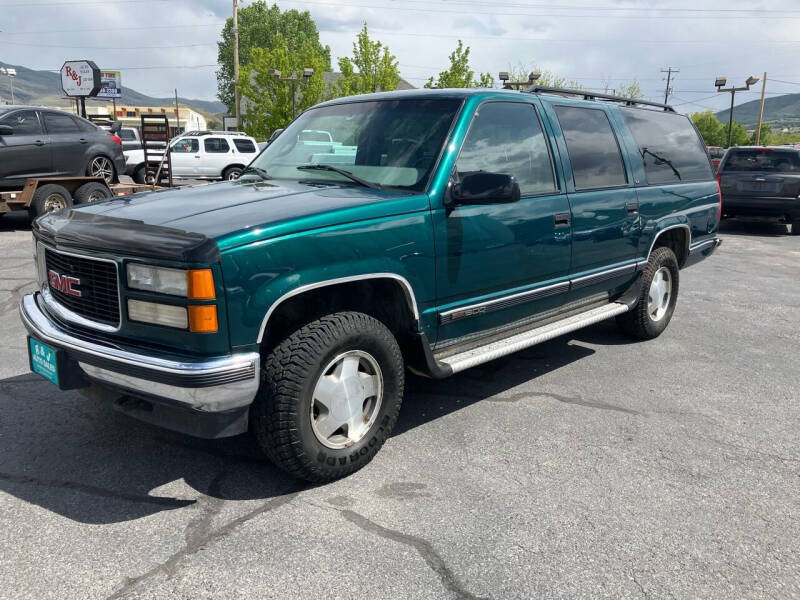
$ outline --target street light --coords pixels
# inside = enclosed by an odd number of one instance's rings
[[[281,81],[290,83],[292,92],[292,119],[295,119],[295,90],[297,82],[307,84],[315,71],[311,68],[303,68],[302,72],[300,77],[294,75],[286,77],[281,77],[282,74],[280,70],[274,69],[270,73]]]
[[[498,76],[503,85],[503,89],[521,89],[524,85],[532,86],[541,76],[541,71],[537,69],[529,73],[527,81],[509,81],[510,76],[509,72],[500,72]]]
[[[17,74],[16,69],[9,67],[0,67],[0,74],[8,76],[11,90],[11,94],[12,104],[16,104],[15,103],[13,84],[13,79]]]
[[[733,86],[728,88],[724,88],[727,82],[726,77],[718,76],[715,80],[715,86],[718,92],[731,92],[731,101],[729,117],[729,133],[727,146],[730,147],[732,140],[732,127],[735,92],[738,91],[744,91],[749,90],[751,86],[757,83],[761,79],[753,75],[751,75],[746,79],[744,87],[737,87]]]

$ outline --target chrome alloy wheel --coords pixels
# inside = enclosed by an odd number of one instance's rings
[[[660,321],[668,311],[672,295],[672,279],[670,270],[666,267],[661,267],[654,275],[649,289],[648,304],[648,313],[651,319],[656,322]]]
[[[57,193],[49,194],[44,201],[44,209],[45,213],[56,212],[67,208],[67,203],[65,199],[62,195]]]
[[[379,365],[374,357],[364,351],[351,350],[336,357],[324,368],[317,382],[313,392],[310,415],[313,432],[319,441],[328,448],[340,449],[349,447],[363,439],[374,423],[380,410],[383,394],[383,376]]]
[[[112,183],[114,172],[114,168],[112,162],[106,157],[99,156],[93,159],[90,164],[89,171],[90,175],[96,177],[101,177],[108,183]]]

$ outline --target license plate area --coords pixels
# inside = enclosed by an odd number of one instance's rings
[[[62,350],[57,349],[30,336],[28,338],[29,362],[31,371],[40,375],[62,390],[70,390],[86,387],[88,383],[77,363],[73,360]]]

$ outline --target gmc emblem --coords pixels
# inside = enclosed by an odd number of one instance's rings
[[[72,276],[64,275],[58,273],[51,269],[48,272],[49,286],[53,289],[72,296],[81,297],[82,295],[80,290],[75,288],[74,286],[80,285],[80,279]]]

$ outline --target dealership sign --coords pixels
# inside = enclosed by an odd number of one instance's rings
[[[64,63],[60,71],[62,88],[66,95],[71,96],[95,96],[101,89],[101,71],[93,61],[69,61]]]
[[[121,71],[101,71],[101,88],[97,96],[99,98],[121,98],[122,94],[121,77]]]

